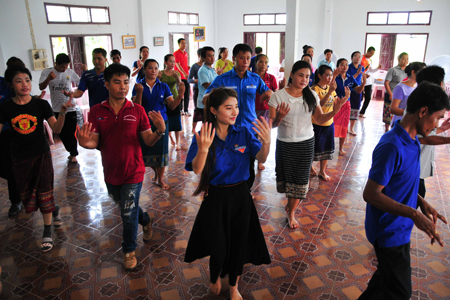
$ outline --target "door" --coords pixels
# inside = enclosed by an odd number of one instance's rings
[[[84,45],[83,38],[81,37],[68,37],[69,53],[69,57],[71,58],[72,66],[71,66],[74,71],[81,77],[81,76],[83,72],[82,67],[81,69],[82,64],[86,64],[86,55],[84,51]]]
[[[248,44],[252,49],[252,56],[254,56],[256,54],[254,50],[256,46],[256,33],[250,32],[245,32],[244,35],[244,43]]]
[[[396,41],[396,34],[382,34],[381,39],[380,55],[380,59],[381,69],[384,70],[388,70],[393,67],[394,63],[394,57]]]

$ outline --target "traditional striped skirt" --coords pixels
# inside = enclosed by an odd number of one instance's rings
[[[392,116],[394,116],[390,113],[390,109],[391,103],[389,93],[386,92],[384,97],[383,116],[383,121],[384,123],[389,125],[391,124]]]
[[[54,212],[55,208],[54,195],[53,196],[54,175],[51,154],[50,150],[43,154],[25,159],[12,157],[13,165],[13,173],[17,186],[21,200],[27,213],[31,213],[39,208],[42,214]]]
[[[339,112],[334,116],[335,136],[335,137],[344,138],[347,136],[349,122],[350,120],[350,116],[351,108],[350,101],[347,101],[341,108]]]
[[[315,137],[314,135],[315,140],[314,151],[314,161],[332,160],[335,148],[334,137],[334,123],[329,126],[322,126],[313,124],[314,131]]]
[[[168,125],[168,121],[165,121],[166,129],[165,133],[152,147],[148,147],[141,138],[141,146],[144,162],[146,167],[163,167],[167,166],[169,162],[168,151],[169,147],[168,143],[169,139],[168,133],[169,131]],[[158,129],[152,124],[151,128],[153,132]]]
[[[315,137],[313,137],[305,141],[299,142],[284,142],[277,139],[276,146],[276,168],[275,168],[277,184],[277,191],[280,193],[285,193],[287,198],[304,199],[308,191],[309,185],[309,179],[312,162],[313,162]]]

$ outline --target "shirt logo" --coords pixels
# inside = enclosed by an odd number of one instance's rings
[[[240,151],[238,152],[244,153],[244,152],[246,148],[246,146],[238,146],[238,144],[235,144],[234,147],[235,147],[235,151]]]
[[[37,118],[33,116],[25,114],[22,114],[12,119],[12,126],[15,130],[21,134],[29,134],[35,131],[37,124]]]
[[[132,115],[126,115],[123,120],[125,121],[129,121],[136,122],[137,120],[138,119],[134,116]]]
[[[256,89],[256,86],[252,84],[253,85],[247,86],[245,87],[248,89]]]
[[[106,121],[108,117],[106,116],[104,117],[98,117],[97,120],[100,121]]]

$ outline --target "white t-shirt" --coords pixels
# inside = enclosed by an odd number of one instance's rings
[[[53,71],[56,76],[56,78],[50,81],[48,85],[50,92],[50,96],[51,100],[52,108],[54,112],[59,112],[62,104],[66,103],[70,99],[61,92],[63,91],[72,91],[72,82],[78,85],[80,80],[79,76],[71,69],[68,69],[64,72],[59,72],[54,68],[49,68],[42,71],[39,83],[41,83],[45,81],[49,74]],[[76,111],[75,107],[69,107],[67,111],[69,112]]]
[[[297,98],[290,96],[284,88],[272,94],[268,105],[275,108],[283,102],[289,104],[290,110],[288,114],[282,120],[278,127],[278,134],[277,138],[281,141],[286,142],[299,142],[307,140],[315,136],[311,119],[313,111],[309,112],[307,104],[303,101],[303,96]],[[312,90],[312,93],[316,100],[316,106],[320,106],[320,100],[316,92]]]

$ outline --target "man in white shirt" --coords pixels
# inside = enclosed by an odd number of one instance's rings
[[[39,82],[39,86],[40,90],[44,90],[49,86],[52,108],[57,119],[59,116],[61,106],[69,100],[69,97],[64,95],[64,92],[68,92],[72,91],[72,83],[78,84],[80,80],[79,76],[71,69],[67,69],[71,61],[68,55],[64,53],[61,53],[56,56],[55,63],[55,67],[43,70]],[[77,146],[77,140],[75,136],[77,121],[77,115],[75,107],[73,106],[67,109],[64,125],[59,136],[61,139],[65,148],[70,153],[69,162],[77,163],[76,155],[78,155]]]

